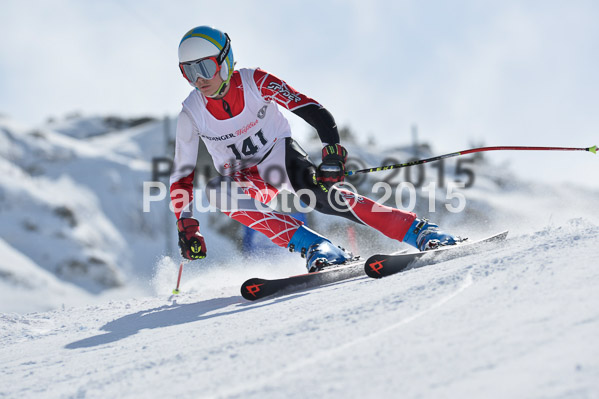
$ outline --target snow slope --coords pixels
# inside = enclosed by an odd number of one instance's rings
[[[599,230],[599,190],[534,183],[535,170],[515,172],[486,158],[475,162],[476,184],[462,191],[467,205],[460,213],[447,212],[445,206],[453,202],[443,186],[428,192],[418,188],[416,211],[455,233],[473,238],[509,228],[509,240],[487,252],[412,270],[380,281],[361,278],[252,303],[242,300],[238,286],[248,277],[278,277],[303,272],[302,259],[269,244],[247,258],[240,255],[237,231],[211,214],[198,214],[210,253],[206,260],[185,265],[180,296],[170,299],[179,264],[167,247],[174,248],[173,219],[158,202],[156,211],[145,213],[141,211],[141,182],[151,179],[151,157],[164,155],[165,140],[162,120],[108,130],[105,118],[92,117],[56,123],[36,130],[0,118],[0,398],[125,398],[177,396],[183,398],[427,397],[544,398],[599,398],[599,274],[596,264]],[[401,245],[369,229],[321,215],[311,225],[347,248],[357,247],[363,256],[379,250],[397,250]],[[373,149],[349,144],[350,152],[372,167],[388,158],[407,159],[413,155],[404,148]],[[376,181],[391,178],[383,172],[358,185],[360,193],[379,199],[381,194],[370,191]],[[457,163],[446,162],[446,183],[463,179]],[[427,165],[427,179],[434,178],[439,169]],[[409,180],[405,171],[392,180]],[[553,154],[542,167],[552,167]],[[348,236],[350,226],[357,239]]]
[[[168,149],[164,135],[164,122],[148,120],[142,125],[128,126],[117,118],[81,117],[36,128],[27,127],[7,118],[0,117],[0,237],[12,250],[23,256],[11,259],[30,259],[22,267],[27,268],[32,265],[55,276],[55,284],[64,283],[65,290],[52,291],[57,295],[36,310],[46,310],[51,303],[56,306],[78,300],[85,302],[78,292],[66,288],[74,285],[93,295],[119,295],[121,291],[144,290],[146,294],[153,292],[149,283],[158,260],[176,248],[175,219],[173,214],[168,212],[168,202],[154,203],[154,212],[143,212],[143,183],[152,179],[152,158],[164,157]],[[23,310],[6,291],[0,292],[0,311],[11,312]],[[19,270],[20,264],[8,264],[7,257],[0,255],[0,266]],[[214,243],[226,248],[234,244],[220,243],[219,235],[214,234]],[[29,295],[43,297],[45,292],[30,288]],[[219,252],[214,252],[213,259],[220,259]],[[110,130],[118,124],[121,130]]]
[[[174,301],[163,295],[24,315],[8,314],[0,315],[0,397],[57,398],[150,398],[167,397],[190,398],[364,398],[400,397],[405,398],[599,398],[599,270],[596,266],[599,226],[580,218],[525,234],[516,234],[488,252],[418,268],[381,280],[361,278],[252,303],[242,300],[232,274],[240,278],[262,272],[251,265],[239,265],[186,276],[185,292]],[[165,259],[161,272],[172,281],[178,265]]]
[[[89,300],[88,295],[85,291],[61,282],[52,274],[40,268],[29,259],[8,245],[4,240],[0,239],[0,252],[2,256],[0,260],[0,291],[3,292],[3,297],[12,302],[11,307],[15,312],[24,313],[42,310],[49,310],[60,306],[65,302],[65,298],[74,298],[78,297],[82,300]]]

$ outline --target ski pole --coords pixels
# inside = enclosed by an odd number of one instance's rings
[[[185,261],[181,261],[179,269],[177,283],[176,288],[171,292],[175,295],[179,294],[180,293],[179,289],[182,272],[183,268],[183,263],[184,265]]]
[[[597,152],[597,145],[586,148],[560,147],[537,147],[515,146],[507,146],[485,147],[470,149],[446,154],[429,158],[399,164],[389,165],[357,170],[346,171],[345,176],[351,176],[357,174],[369,173],[373,172],[384,171],[423,164],[449,158],[475,153],[487,151],[512,150],[535,151],[587,151],[596,154]]]

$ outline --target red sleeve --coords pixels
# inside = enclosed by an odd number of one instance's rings
[[[316,129],[321,141],[325,144],[339,143],[339,136],[337,126],[332,114],[315,100],[299,92],[290,86],[284,81],[260,69],[254,70],[254,80],[263,98],[267,101],[273,101],[299,116]]]
[[[273,75],[261,69],[256,69],[254,73],[254,80],[263,98],[268,101],[273,101],[291,111],[292,111],[310,104],[318,106],[318,109],[322,107],[319,103],[294,89],[284,81]]]
[[[182,211],[184,211],[193,200],[193,183],[195,174],[195,170],[188,175],[172,183],[170,187],[170,192],[171,202],[177,219],[179,219]]]

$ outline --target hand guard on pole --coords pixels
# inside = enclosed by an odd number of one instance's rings
[[[179,237],[178,243],[183,257],[190,260],[202,259],[206,257],[206,247],[204,238],[200,233],[198,220],[191,218],[182,218],[177,221],[177,225]]]
[[[322,162],[317,169],[317,180],[320,182],[334,184],[343,181],[345,176],[345,163],[347,159],[347,151],[341,144],[332,144],[324,147],[322,151]]]

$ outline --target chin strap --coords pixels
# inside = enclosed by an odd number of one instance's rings
[[[222,83],[218,90],[212,95],[207,97],[211,98],[215,98],[223,94],[227,88],[230,80],[227,81]]]
[[[228,79],[222,83],[218,90],[212,95],[207,97],[212,98],[214,98],[219,96],[223,94],[226,90],[229,85],[229,84],[234,72],[234,68],[236,64],[235,62],[230,68],[229,73]],[[228,40],[228,36],[227,34],[227,38]]]

